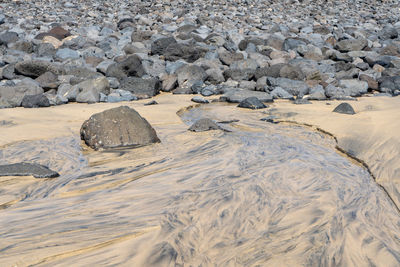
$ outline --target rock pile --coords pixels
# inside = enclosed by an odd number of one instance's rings
[[[400,37],[399,7],[397,1],[325,1],[295,0],[275,1],[269,0],[182,1],[72,0],[53,1],[51,5],[46,0],[30,1],[3,0],[0,4],[0,108],[24,106],[35,107],[63,104],[76,101],[85,103],[129,101],[152,97],[162,91],[178,94],[200,94],[204,96],[222,94],[222,100],[238,103],[249,97],[256,97],[265,103],[278,98],[319,100],[330,99],[349,99],[367,94],[381,94],[392,96],[400,95]]]

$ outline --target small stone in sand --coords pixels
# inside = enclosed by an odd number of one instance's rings
[[[346,103],[342,103],[336,107],[333,111],[334,112],[338,113],[347,114],[351,115],[356,114],[353,108],[350,104]]]

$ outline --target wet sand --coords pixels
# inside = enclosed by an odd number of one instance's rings
[[[0,177],[0,266],[112,266],[398,266],[400,259],[400,215],[386,192],[378,186],[365,168],[337,152],[335,139],[310,128],[291,124],[272,124],[259,120],[270,113],[283,119],[316,125],[338,137],[339,145],[367,163],[379,182],[379,173],[387,174],[391,181],[395,181],[391,173],[396,167],[386,162],[398,160],[395,140],[390,144],[396,129],[395,116],[399,99],[367,98],[351,103],[359,114],[353,116],[331,113],[337,102],[329,106],[322,102],[298,106],[285,102],[273,103],[269,109],[256,111],[241,109],[222,103],[212,104],[180,112],[181,118],[175,112],[192,104],[189,96],[173,96],[165,94],[155,98],[159,106],[142,106],[146,101],[125,103],[134,108],[154,126],[162,143],[131,150],[112,150],[99,152],[88,149],[81,150],[79,131],[82,122],[92,114],[122,104],[75,104],[46,109],[22,109],[0,110],[2,120],[13,121],[0,127],[1,160],[11,163],[23,160],[32,161],[47,165],[61,174],[60,178],[39,180],[29,177]],[[215,131],[204,133],[192,133],[187,131],[188,126],[199,117],[209,117],[218,121],[239,119],[238,123],[222,125],[232,132]],[[393,169],[369,161],[381,149],[380,160]],[[352,139],[358,142],[356,154]]]

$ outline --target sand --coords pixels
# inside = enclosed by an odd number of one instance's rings
[[[0,109],[0,119],[8,122],[0,126],[0,144],[3,148],[1,156],[12,160],[43,159],[42,165],[48,163],[61,174],[61,178],[40,180],[26,177],[0,179],[0,266],[72,266],[107,265],[130,266],[174,266],[178,264],[212,266],[328,266],[332,265],[361,266],[372,264],[379,266],[397,266],[400,261],[399,229],[400,217],[386,193],[377,186],[366,169],[357,165],[335,150],[336,141],[315,129],[319,127],[335,136],[339,146],[367,164],[377,181],[397,200],[396,178],[399,144],[394,135],[399,127],[395,117],[400,105],[398,98],[362,98],[351,103],[356,111],[356,116],[332,113],[339,101],[315,102],[311,105],[295,105],[287,101],[278,101],[265,110],[248,110],[224,103],[207,105],[177,115],[177,111],[194,104],[190,100],[192,96],[163,94],[154,98],[160,105],[144,106],[149,100],[125,103],[105,104],[73,104],[41,109]],[[127,151],[99,152],[84,148],[77,138],[81,124],[94,113],[121,105],[127,105],[134,108],[154,126],[162,143]],[[191,121],[203,115],[218,120],[240,119],[237,123],[222,125],[233,132],[214,131],[205,133],[192,133],[186,130]],[[259,119],[273,114],[280,120],[315,126],[296,126],[291,123],[270,124]]]

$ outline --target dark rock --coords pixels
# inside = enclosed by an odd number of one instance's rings
[[[204,54],[208,51],[204,49],[203,48],[190,45],[185,45],[176,43],[172,43],[174,44],[170,44],[164,51],[163,54],[166,60],[172,61],[176,61],[180,59],[183,59],[188,62],[191,63],[204,56]]]
[[[164,54],[164,53],[168,46],[172,44],[176,44],[178,42],[172,37],[163,37],[154,41],[151,45],[151,54],[156,55],[156,54],[160,55]]]
[[[242,53],[233,53],[226,51],[220,51],[219,53],[218,51],[219,58],[222,63],[229,66],[235,61],[242,60],[244,59],[244,57]]]
[[[294,99],[294,96],[291,94],[287,92],[287,91],[280,87],[275,87],[271,92],[271,96],[275,99]]]
[[[51,72],[45,72],[45,73],[41,75],[37,78],[35,79],[39,84],[42,88],[46,90],[53,89],[57,88],[59,84],[58,80],[58,76]]]
[[[353,108],[350,104],[346,103],[342,103],[336,107],[333,111],[334,112],[339,113],[352,115],[356,113],[355,112]]]
[[[257,97],[249,97],[243,100],[239,103],[238,107],[252,109],[260,109],[267,108],[267,106],[262,103]]]
[[[50,107],[50,103],[47,97],[43,94],[38,94],[36,95],[25,95],[22,100],[21,105],[22,107],[27,108]]]
[[[159,103],[157,101],[153,100],[144,104],[146,106],[152,105],[156,105]]]
[[[113,64],[108,67],[106,72],[106,76],[111,77],[115,77],[119,79],[122,79],[128,77],[141,77],[146,74],[140,58],[136,55],[133,55],[120,62],[116,63]]]
[[[140,99],[149,98],[159,94],[160,90],[160,82],[158,78],[145,78],[131,77],[127,77],[123,79],[122,79],[120,83],[120,87],[118,88],[131,92]]]
[[[126,106],[116,107],[93,115],[87,120],[83,124],[80,131],[81,139],[84,140],[87,145],[95,149],[106,148],[111,148],[131,146],[140,146],[160,142],[155,131],[148,122],[133,109]]]
[[[49,32],[43,33],[38,34],[35,38],[36,39],[41,40],[46,36],[51,36],[55,38],[56,38],[61,41],[62,40],[67,37],[71,35],[71,33],[63,28],[59,26],[52,28]]]
[[[283,63],[279,64],[276,64],[269,67],[266,67],[258,68],[255,73],[255,78],[258,79],[265,76],[267,77],[271,77],[276,78],[280,77],[280,73],[281,69],[286,65]]]
[[[36,178],[55,178],[60,176],[57,172],[51,170],[47,167],[39,164],[31,163],[14,163],[16,164],[12,164],[0,165],[0,176],[32,176]]]
[[[215,122],[210,119],[206,118],[203,118],[198,120],[187,130],[195,132],[200,132],[212,130],[217,130],[221,129]]]
[[[378,33],[380,39],[384,40],[391,39],[396,39],[398,36],[398,31],[394,27],[389,25],[385,25],[383,29]]]
[[[18,62],[15,66],[15,68],[16,72],[25,76],[36,78],[48,71],[55,73],[59,73],[61,69],[57,67],[52,63],[46,61],[36,60],[29,60],[31,61],[26,61]]]

